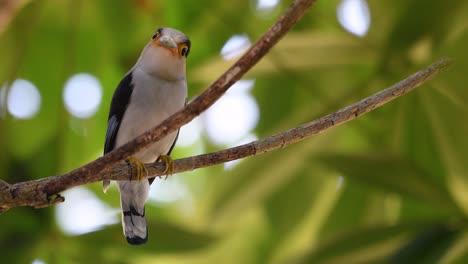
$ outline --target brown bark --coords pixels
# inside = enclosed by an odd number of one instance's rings
[[[207,154],[176,160],[174,166],[174,173],[192,170],[263,153],[285,147],[336,126],[354,119],[363,114],[367,113],[388,102],[407,93],[435,76],[450,65],[450,59],[443,58],[438,61],[390,87],[349,106],[343,108],[333,113],[303,125],[275,135],[256,141],[229,149]],[[70,174],[49,177],[37,180],[18,183],[13,185],[0,181],[0,209],[5,210],[19,206],[42,207],[65,201],[63,197],[54,194],[72,187],[107,179],[116,180],[128,179],[130,174],[128,165],[117,164],[112,167],[89,177],[79,177],[70,179]],[[165,167],[163,163],[146,164],[150,177],[164,175]],[[47,189],[52,185],[57,192],[51,192]],[[79,170],[86,170],[87,164]]]
[[[237,62],[220,77],[204,92],[187,105],[184,109],[170,117],[159,125],[121,147],[67,174],[13,184],[9,184],[0,180],[0,210],[5,210],[19,206],[43,207],[65,201],[58,193],[72,187],[106,179],[128,179],[127,165],[120,165],[121,161],[146,147],[149,143],[157,141],[190,121],[208,108],[226,92],[229,87],[237,81],[261,59],[292,27],[304,14],[315,0],[296,0],[269,30]],[[391,87],[361,101],[327,116],[277,135],[268,138],[230,149],[175,161],[175,172],[191,170],[266,152],[292,144],[337,125],[353,119],[411,90],[446,68],[449,63],[449,59],[443,59]],[[151,175],[163,175],[164,169],[163,164],[147,165]]]
[[[105,169],[113,166],[135,153],[145,148],[149,143],[157,141],[189,122],[212,105],[237,81],[259,61],[298,21],[316,0],[295,0],[277,21],[243,56],[200,95],[189,103],[185,108],[170,117],[157,126],[124,145],[91,162],[64,175],[54,176],[52,181],[44,180],[34,181],[33,186],[29,186],[33,182],[27,182],[10,185],[4,182],[0,182],[0,190],[10,190],[0,194],[0,211],[16,206],[30,206],[39,207],[49,205],[64,201],[63,197],[54,195],[66,189],[91,181]]]

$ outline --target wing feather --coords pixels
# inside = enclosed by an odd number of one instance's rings
[[[132,72],[129,72],[122,80],[119,84],[115,91],[112,99],[111,104],[108,120],[108,124],[106,134],[104,150],[104,154],[109,152],[114,149],[119,127],[123,118],[126,109],[131,97],[133,91],[132,76]]]
[[[130,102],[130,98],[133,91],[132,76],[131,70],[121,81],[117,87],[112,98],[107,127],[104,148],[104,154],[108,153],[114,149],[117,136],[120,125],[124,114],[128,104]],[[104,180],[103,183],[103,191],[106,192],[110,184],[110,180]]]

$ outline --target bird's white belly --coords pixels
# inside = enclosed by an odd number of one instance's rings
[[[124,144],[159,124],[173,114],[180,110],[184,107],[187,95],[186,80],[181,81],[171,82],[156,80],[151,76],[146,75],[140,71],[134,71],[134,75],[139,75],[134,80],[134,90],[132,94],[131,101],[123,117],[116,140],[116,148]],[[161,155],[165,155],[170,149],[177,135],[177,131],[169,134],[161,140],[152,144],[134,155],[136,158],[146,163],[154,162]],[[156,83],[159,84],[148,89],[148,85],[151,86]],[[144,86],[142,85],[146,85],[146,89],[138,89]]]
[[[120,127],[116,142],[118,146],[123,145],[131,139],[135,138],[159,124],[171,115],[160,112],[153,112],[149,111],[145,113],[140,113],[140,111],[128,111],[128,114],[124,115],[123,121]],[[149,163],[153,162],[161,155],[167,154],[173,143],[178,132],[172,132],[161,140],[153,144],[134,155],[136,158],[145,163]],[[131,120],[131,126],[125,124]]]

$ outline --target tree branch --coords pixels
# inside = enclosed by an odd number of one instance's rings
[[[148,146],[151,142],[156,142],[195,118],[217,101],[224,93],[262,58],[298,21],[316,0],[295,0],[277,21],[243,56],[200,95],[185,106],[185,108],[170,117],[157,126],[124,145],[89,163],[69,173],[51,178],[52,180],[43,179],[11,185],[0,180],[0,211],[17,206],[24,206],[43,207],[61,202],[65,199],[57,194],[62,191],[87,182],[95,181],[97,175],[103,170],[114,166],[119,162]]]
[[[273,27],[237,62],[202,94],[191,102],[181,111],[172,116],[156,127],[145,133],[127,144],[88,164],[64,175],[47,177],[42,179],[18,183],[12,185],[0,180],[0,210],[6,210],[14,207],[23,206],[43,207],[63,202],[64,198],[57,193],[75,186],[110,179],[116,180],[127,179],[129,166],[117,163],[142,149],[151,142],[157,141],[190,121],[210,106],[234,83],[268,52],[271,48],[297,21],[314,1],[310,0],[296,0]],[[285,132],[254,142],[233,148],[213,153],[182,159],[175,161],[175,172],[180,172],[208,166],[263,153],[286,146],[299,141],[330,128],[353,119],[378,107],[391,100],[408,92],[447,68],[451,60],[444,58],[439,61],[389,88],[329,115]],[[164,175],[164,164],[147,165],[151,176]]]
[[[399,82],[381,91],[328,115],[284,132],[256,141],[235,147],[215,152],[181,159],[174,161],[174,173],[189,171],[251,156],[261,154],[285,147],[298,142],[329,129],[352,120],[381,106],[411,91],[448,68],[451,63],[451,59],[444,57],[431,65],[419,71]],[[103,171],[101,175],[93,182],[103,180],[127,180],[131,172],[128,165],[120,165],[113,168]],[[165,164],[161,162],[146,165],[150,177],[165,175]]]
[[[331,128],[354,119],[379,107],[388,102],[409,92],[448,68],[451,62],[450,58],[443,58],[438,61],[388,88],[328,115],[287,131],[253,142],[225,150],[176,160],[174,164],[174,173],[189,171],[199,168],[210,166],[246,157],[260,154],[288,146]],[[130,173],[130,167],[125,164],[118,164],[101,172],[93,177],[76,181],[71,186],[67,180],[66,175],[49,177],[10,185],[0,180],[0,209],[6,210],[13,207],[24,206],[42,207],[64,201],[63,197],[56,195],[51,198],[45,187],[51,184],[58,186],[63,190],[76,186],[106,180],[127,180]],[[159,162],[154,164],[145,164],[149,172],[148,177],[160,176],[164,175],[165,167],[164,163]],[[45,201],[41,199],[34,200],[33,197],[46,197]],[[25,199],[25,195],[32,195]]]

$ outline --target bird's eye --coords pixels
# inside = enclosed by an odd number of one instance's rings
[[[161,33],[157,32],[152,36],[152,39],[156,39],[159,38],[160,34]]]
[[[186,44],[182,44],[184,45],[181,45],[180,49],[178,50],[180,50],[180,54],[181,56],[185,56],[185,58],[188,54],[189,49],[187,45]]]

